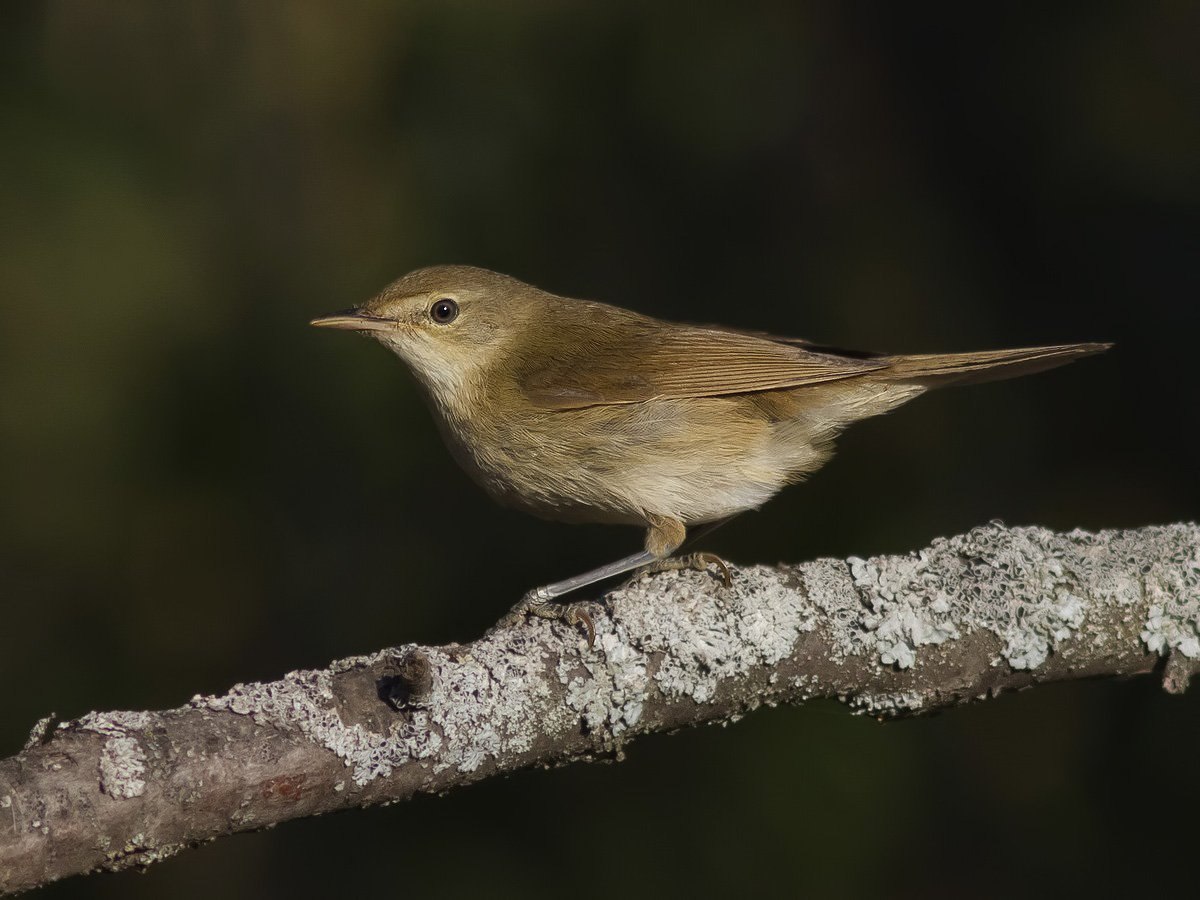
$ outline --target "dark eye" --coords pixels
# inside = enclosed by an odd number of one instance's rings
[[[447,298],[443,298],[436,301],[431,307],[430,314],[434,321],[440,324],[447,324],[453,321],[457,316],[459,312],[458,304],[454,300]]]

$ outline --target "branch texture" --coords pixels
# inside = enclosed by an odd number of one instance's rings
[[[594,605],[595,646],[562,624],[534,620],[463,645],[393,648],[264,683],[239,684],[223,696],[198,696],[182,707],[166,711],[91,713],[73,722],[38,722],[24,751],[0,763],[0,892],[14,892],[81,872],[147,865],[199,842],[304,816],[436,792],[528,766],[614,755],[635,735],[733,719],[758,706],[833,697],[876,716],[911,714],[959,704],[1037,683],[1090,676],[1146,673],[1162,665],[1166,689],[1181,692],[1200,657],[1200,527],[1186,524],[1096,534],[991,525],[905,555],[738,569],[728,591],[703,572],[670,572],[635,580]]]

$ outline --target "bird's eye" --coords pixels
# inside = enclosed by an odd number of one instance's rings
[[[436,301],[432,306],[430,310],[430,314],[433,320],[440,324],[448,324],[456,318],[459,312],[458,304],[454,300],[447,298],[443,298]]]

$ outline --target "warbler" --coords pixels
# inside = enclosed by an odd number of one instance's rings
[[[803,340],[725,327],[678,324],[599,302],[561,297],[502,274],[470,266],[435,266],[408,273],[361,306],[313,319],[312,325],[365,332],[396,353],[415,374],[449,450],[469,475],[500,503],[553,520],[634,524],[646,528],[644,550],[591,571],[529,591],[501,623],[511,623],[526,613],[584,623],[593,637],[592,621],[581,608],[552,602],[577,588],[639,568],[717,567],[728,585],[729,567],[713,554],[699,553],[673,558],[692,526],[719,522],[762,505],[785,486],[804,479],[831,458],[835,436],[853,422],[890,411],[936,386],[982,382],[1042,371],[1109,348],[1109,343],[1084,343],[953,354],[889,355],[832,350]]]

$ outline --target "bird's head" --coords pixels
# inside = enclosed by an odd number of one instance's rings
[[[359,331],[371,336],[398,354],[439,402],[446,403],[471,386],[478,376],[504,357],[514,342],[552,301],[552,296],[516,279],[484,269],[465,266],[435,266],[408,273],[361,306],[312,319],[313,326]]]

